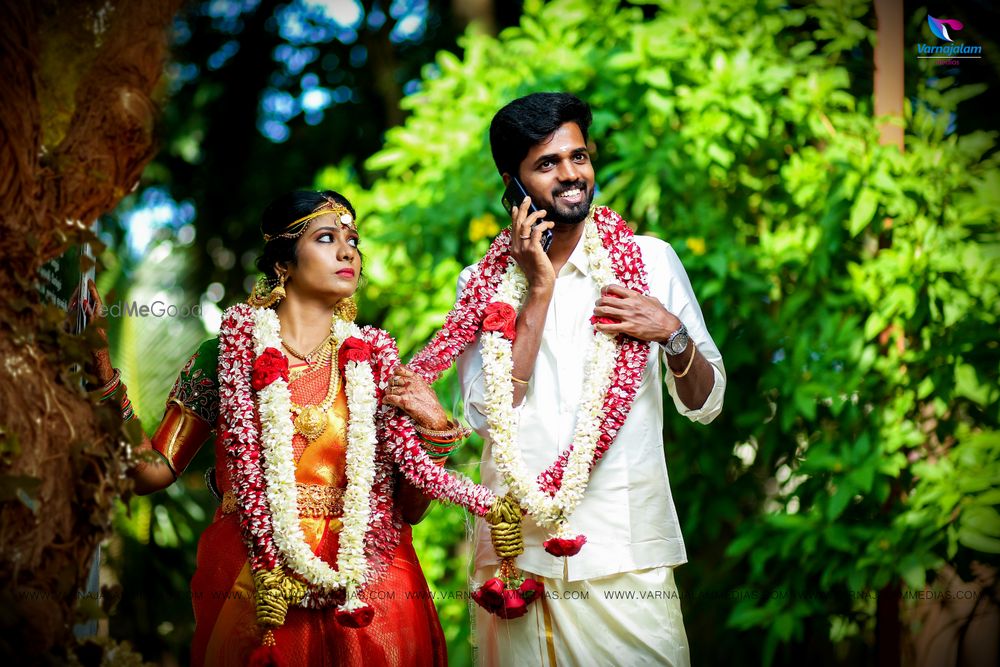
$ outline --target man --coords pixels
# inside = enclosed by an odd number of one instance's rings
[[[477,608],[476,626],[481,662],[490,665],[689,664],[689,653],[672,569],[687,560],[669,485],[662,441],[664,381],[678,411],[693,420],[708,424],[721,411],[726,381],[721,356],[709,333],[683,266],[669,244],[650,237],[634,236],[648,279],[648,296],[616,284],[598,289],[581,237],[592,210],[595,178],[586,142],[592,114],[585,103],[570,94],[536,93],[513,101],[495,115],[489,132],[494,160],[506,185],[516,175],[530,197],[512,210],[511,254],[527,278],[528,290],[516,320],[516,336],[512,345],[514,401],[519,422],[517,443],[527,468],[534,476],[546,469],[571,444],[584,378],[585,359],[596,329],[649,342],[648,359],[630,413],[603,459],[593,469],[583,498],[569,520],[575,533],[586,535],[587,543],[576,556],[556,559],[541,547],[550,536],[528,516],[522,522],[525,550],[516,563],[524,573],[544,583],[546,594],[521,618],[504,620]],[[467,420],[486,440],[481,469],[483,482],[499,494],[506,492],[495,464],[487,419],[481,346],[470,347],[458,360]],[[487,530],[480,521],[473,588],[493,577],[498,563]],[[547,229],[554,234],[548,254],[542,250],[541,235]],[[475,267],[469,266],[458,280],[460,294]],[[531,202],[540,210],[529,215]]]

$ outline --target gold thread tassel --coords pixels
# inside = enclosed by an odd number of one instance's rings
[[[508,559],[512,560],[524,552],[524,546],[521,525],[523,510],[514,498],[508,494],[495,500],[493,505],[485,517],[490,526],[492,544],[497,555],[502,560]]]
[[[272,628],[281,626],[284,622],[289,605],[301,602],[307,591],[306,584],[287,575],[282,568],[278,567],[272,570],[259,570],[254,573],[256,613],[258,624],[265,628]]]
[[[259,570],[254,573],[256,615],[258,624],[264,631],[260,645],[251,653],[248,664],[257,667],[273,667],[280,664],[274,630],[283,625],[290,604],[299,604],[308,591],[306,584],[286,574],[280,566],[270,570]]]

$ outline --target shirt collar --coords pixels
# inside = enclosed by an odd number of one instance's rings
[[[576,246],[567,261],[565,266],[571,266],[577,269],[583,276],[589,276],[590,270],[589,261],[585,252],[584,235],[582,232]],[[593,214],[593,208],[586,221],[579,223],[585,226]]]
[[[568,267],[572,267],[579,271],[583,276],[589,276],[590,267],[588,259],[585,251],[583,235],[581,234],[576,246],[564,266]]]

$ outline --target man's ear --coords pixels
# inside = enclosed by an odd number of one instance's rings
[[[502,179],[505,187],[509,184],[512,177],[511,176],[508,172],[504,172],[502,175]]]

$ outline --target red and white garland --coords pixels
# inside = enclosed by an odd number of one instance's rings
[[[511,378],[513,372],[512,327],[499,331],[484,330],[481,340],[485,387],[485,404],[488,427],[493,444],[493,456],[501,477],[513,496],[534,520],[554,534],[555,539],[573,539],[567,520],[584,496],[599,435],[604,399],[610,385],[617,354],[616,336],[595,331],[584,368],[584,384],[573,437],[574,447],[566,462],[562,484],[555,494],[546,493],[529,474],[517,442],[518,433],[517,420],[512,400],[513,390]],[[602,244],[595,221],[589,216],[584,223],[583,242],[592,278],[602,288],[616,282],[609,254]],[[497,304],[507,304],[514,312],[520,309],[527,291],[527,281],[517,264],[511,261],[487,312]]]
[[[430,382],[436,379],[475,339],[482,329],[484,372],[486,379],[487,420],[492,434],[497,467],[515,497],[539,524],[554,532],[554,538],[546,542],[546,549],[556,555],[573,555],[584,543],[583,535],[570,540],[566,520],[580,501],[591,471],[610,446],[631,409],[648,357],[649,343],[625,338],[616,341],[596,331],[595,344],[588,358],[587,376],[573,444],[533,482],[528,482],[518,453],[512,411],[509,352],[512,333],[509,323],[487,327],[483,323],[507,308],[517,309],[523,296],[523,279],[509,255],[510,229],[500,233],[474,272],[454,309],[447,315],[445,325],[408,366]],[[601,287],[614,281],[643,294],[649,291],[641,255],[631,230],[617,213],[599,206],[585,224],[584,243],[593,276]]]
[[[338,620],[354,628],[368,624],[372,612],[361,600],[363,587],[384,575],[399,540],[400,514],[394,503],[394,470],[398,467],[409,481],[430,496],[459,504],[480,516],[487,514],[495,499],[491,491],[436,465],[424,451],[409,419],[390,406],[378,404],[394,368],[400,364],[393,340],[383,331],[337,320],[334,325],[339,365],[344,372],[348,406],[347,480],[336,569],[311,551],[299,524],[287,358],[280,352],[280,328],[275,311],[238,305],[226,311],[220,333],[219,373],[221,437],[225,450],[242,532],[253,572],[284,567],[294,576],[308,584],[308,593],[300,604],[313,608],[338,603]]]
[[[244,541],[248,548],[251,571],[271,570],[278,566],[280,556],[274,543],[271,514],[266,500],[259,427],[256,422],[257,409],[251,378],[255,358],[252,337],[254,324],[253,309],[241,304],[226,310],[220,330],[218,376],[220,391],[220,439],[225,450],[230,483],[237,500],[239,522]]]
[[[349,612],[364,606],[358,599],[358,591],[369,574],[363,546],[371,511],[370,500],[374,480],[376,442],[375,415],[377,403],[374,378],[369,361],[346,360],[344,371],[349,417],[347,430],[346,473],[348,483],[343,498],[343,529],[339,536],[336,569],[316,555],[306,541],[299,518],[293,442],[292,400],[287,377],[278,376],[257,392],[260,423],[266,498],[271,511],[274,541],[290,571],[323,593],[346,591],[344,610]],[[257,309],[254,313],[254,350],[258,358],[270,351],[281,353],[280,325],[276,312],[270,309]],[[336,318],[333,328],[335,347],[338,351],[348,338],[360,337],[360,329],[352,323]]]

